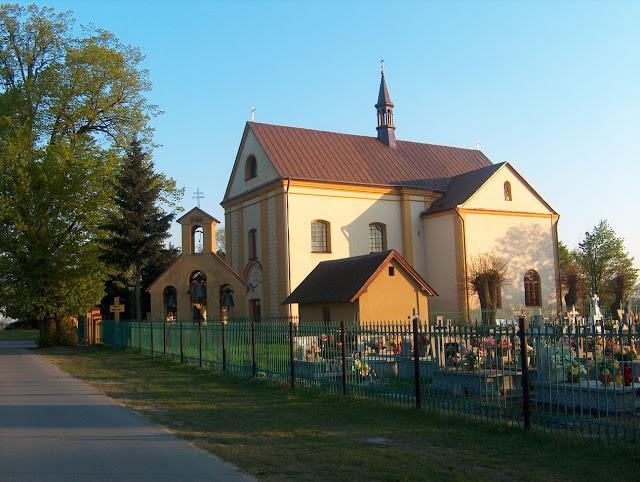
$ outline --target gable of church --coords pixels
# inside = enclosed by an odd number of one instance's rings
[[[282,178],[278,172],[264,150],[251,128],[249,124],[247,124],[232,171],[225,195],[224,201],[234,198],[259,187],[268,184]]]
[[[553,209],[521,175],[510,165],[510,164],[506,163],[496,172],[460,206],[464,209],[513,212],[543,214],[557,214]]]

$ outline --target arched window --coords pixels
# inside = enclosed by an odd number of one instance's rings
[[[525,301],[525,306],[541,306],[541,286],[540,277],[536,270],[530,270],[525,273],[524,279]]]
[[[192,273],[189,279],[189,292],[191,300],[191,305],[193,316],[193,321],[198,321],[207,320],[207,278],[205,274],[199,270]]]
[[[248,259],[257,259],[257,230],[254,228],[248,231]]]
[[[369,226],[370,248],[370,253],[373,253],[385,251],[387,249],[386,230],[386,226],[382,223],[371,223]]]
[[[323,220],[316,220],[311,223],[311,251],[314,253],[327,253],[331,251],[330,240],[330,223]]]
[[[512,201],[512,196],[511,185],[509,181],[505,181],[504,184],[504,197],[505,201]]]
[[[175,321],[177,318],[177,292],[174,286],[167,286],[163,291],[164,312],[164,316],[166,321]]]
[[[252,154],[245,160],[245,181],[253,178],[257,177],[257,163],[256,159]]]
[[[192,253],[199,254],[203,252],[204,242],[204,230],[202,226],[197,225],[192,228],[191,245],[192,249]]]

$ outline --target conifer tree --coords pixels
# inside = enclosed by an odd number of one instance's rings
[[[175,181],[164,178],[161,174],[155,173],[153,163],[143,151],[140,141],[136,138],[132,142],[115,183],[115,200],[116,210],[105,227],[107,232],[102,257],[115,271],[112,280],[120,279],[127,281],[135,286],[136,320],[142,320],[142,298],[143,276],[145,269],[162,257],[164,241],[168,238],[170,225],[175,216],[175,212],[167,213],[162,208],[163,194],[167,189],[167,183],[171,184],[169,190],[175,191]]]

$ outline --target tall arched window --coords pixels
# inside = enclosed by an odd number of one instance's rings
[[[386,230],[386,226],[382,223],[371,223],[369,226],[370,248],[370,252],[373,253],[385,251],[387,249]]]
[[[536,270],[530,270],[525,273],[524,279],[525,301],[525,306],[541,306],[541,286],[540,277]]]
[[[311,223],[311,251],[314,253],[327,253],[331,251],[330,240],[330,223],[323,220],[316,220]]]
[[[177,318],[177,292],[174,286],[168,286],[163,290],[164,310],[165,321],[175,321]]]
[[[509,181],[505,181],[504,184],[504,197],[505,201],[512,201],[512,196],[511,185]]]
[[[248,180],[257,177],[257,163],[256,159],[252,154],[245,160],[245,180]]]
[[[192,253],[199,254],[203,252],[204,242],[204,230],[202,226],[195,226],[192,228],[191,245],[192,249]]]
[[[257,259],[257,230],[254,228],[248,231],[248,259]]]

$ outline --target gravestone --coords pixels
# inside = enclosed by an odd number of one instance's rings
[[[114,302],[113,304],[109,306],[109,311],[114,314],[114,320],[116,321],[120,321],[120,313],[123,313],[125,310],[125,306],[124,304],[120,304],[119,297],[115,296],[117,297],[114,297]]]

